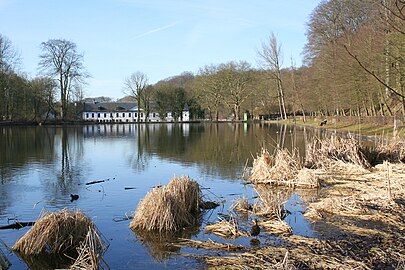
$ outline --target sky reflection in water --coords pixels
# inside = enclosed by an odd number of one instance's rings
[[[212,200],[225,200],[224,206],[204,215],[202,227],[208,222],[215,222],[219,212],[227,212],[234,199],[241,195],[251,198],[255,195],[249,186],[244,186],[241,177],[246,161],[256,155],[262,146],[272,149],[278,144],[288,148],[296,146],[303,155],[305,136],[312,136],[311,132],[297,127],[256,124],[222,124],[161,124],[139,125],[133,124],[111,125],[93,125],[58,128],[48,127],[0,127],[0,225],[8,224],[8,219],[16,218],[20,221],[34,221],[44,209],[51,211],[63,208],[80,209],[90,216],[111,244],[104,257],[111,269],[165,268],[169,269],[199,267],[198,263],[191,259],[162,252],[158,246],[143,243],[128,227],[129,221],[114,222],[113,217],[121,217],[133,211],[141,198],[155,185],[167,183],[173,176],[188,175],[198,181],[205,189],[204,194]],[[293,228],[294,233],[309,236],[315,236],[310,225],[302,216],[302,208],[300,196],[294,193],[285,206],[292,214],[285,219]],[[25,228],[20,230],[0,230],[0,239],[10,246],[29,229]],[[206,235],[203,230],[197,230],[188,235],[201,240],[210,239],[226,242],[213,235]],[[24,264],[15,257],[11,255],[12,269],[25,269]],[[83,183],[102,179],[111,179],[101,184],[87,186]],[[249,245],[249,238],[241,238],[230,242]],[[262,243],[278,240],[272,236],[262,236]],[[70,202],[70,194],[79,194],[79,200]],[[250,221],[246,220],[241,226],[250,226]],[[185,252],[198,252],[190,249],[184,249]],[[136,189],[125,190],[125,186]]]

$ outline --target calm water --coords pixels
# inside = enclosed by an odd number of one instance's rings
[[[240,196],[251,198],[255,195],[249,186],[244,185],[241,176],[247,160],[257,153],[263,145],[270,148],[278,144],[288,148],[296,145],[303,153],[305,136],[309,136],[308,132],[296,127],[271,125],[248,124],[160,124],[140,125],[125,124],[121,125],[93,125],[58,128],[48,127],[0,127],[0,226],[18,221],[34,221],[44,209],[51,211],[64,208],[81,209],[93,220],[111,245],[103,257],[111,269],[169,269],[204,268],[199,262],[179,253],[198,253],[209,252],[189,248],[175,249],[167,252],[153,239],[144,239],[134,234],[128,227],[129,220],[116,222],[127,213],[131,214],[142,197],[155,185],[167,183],[173,176],[188,175],[199,182],[207,199],[224,202],[221,206],[204,214],[201,228],[189,233],[188,237],[203,240],[210,238],[217,241],[248,245],[250,239],[245,238],[229,241],[204,233],[204,225],[217,220],[219,213],[228,214],[228,210],[234,199]],[[302,217],[301,195],[291,193],[285,207],[293,213],[285,219],[293,228],[295,234],[314,236],[309,223]],[[0,230],[0,240],[11,247],[29,228],[18,230]],[[26,265],[13,254],[7,254],[13,265],[11,269],[27,269]],[[278,242],[277,238],[264,234],[260,239],[262,244]],[[111,179],[105,183],[87,186],[83,183],[103,179]],[[250,219],[241,220],[241,226],[249,229]],[[71,203],[70,194],[78,194],[80,199]],[[128,186],[136,189],[125,190]],[[0,248],[4,249],[0,242]]]

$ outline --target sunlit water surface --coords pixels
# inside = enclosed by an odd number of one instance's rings
[[[245,185],[242,176],[247,160],[251,163],[252,159],[260,150],[262,146],[272,149],[277,145],[289,148],[296,147],[304,154],[306,136],[313,136],[310,131],[298,127],[256,124],[223,124],[159,124],[139,125],[133,124],[111,125],[94,125],[63,127],[0,127],[0,226],[17,221],[34,221],[43,210],[53,211],[64,208],[81,209],[91,218],[109,242],[110,246],[104,255],[104,259],[111,269],[179,269],[204,267],[199,261],[181,254],[211,252],[189,248],[175,249],[168,253],[152,243],[143,241],[129,229],[129,220],[119,221],[122,217],[133,212],[141,198],[154,186],[167,183],[173,176],[187,175],[198,181],[203,188],[204,197],[210,200],[223,202],[220,207],[203,215],[201,227],[187,236],[201,240],[211,239],[218,241],[250,246],[250,238],[241,238],[234,240],[226,240],[204,232],[204,224],[217,221],[219,213],[229,214],[228,210],[236,198],[244,196],[250,199],[256,195],[249,185]],[[299,193],[292,192],[285,206],[292,213],[284,219],[293,227],[293,233],[312,237],[317,235],[302,215],[304,206]],[[30,228],[24,228],[20,230],[0,230],[0,239],[9,247]],[[24,269],[28,267],[15,254],[6,253],[13,265],[11,269]],[[264,234],[259,237],[262,245],[280,242],[276,237]],[[251,225],[251,216],[240,221],[242,227],[248,230]],[[87,181],[110,179],[104,183],[86,186]],[[77,194],[81,197],[76,201],[70,202],[70,194]],[[0,240],[0,247],[5,250]]]

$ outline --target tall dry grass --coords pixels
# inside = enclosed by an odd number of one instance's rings
[[[232,239],[242,236],[250,236],[247,232],[240,229],[238,223],[236,219],[232,217],[228,220],[223,219],[216,223],[212,224],[206,226],[205,231],[207,233],[212,233],[219,236],[226,238],[234,238]]]
[[[382,161],[397,162],[401,162],[405,163],[405,140],[404,140],[397,137],[385,142],[381,140],[377,143],[375,151],[377,152],[377,156],[376,157],[377,161]]]
[[[201,199],[201,192],[198,183],[187,177],[179,177],[171,180],[167,185],[155,188],[148,192],[146,196],[139,202],[133,219],[130,224],[130,229],[135,230],[156,231],[160,232],[171,231],[177,231],[186,227],[194,226],[198,224],[200,211],[199,206]]]
[[[87,216],[80,211],[72,211],[64,209],[56,212],[43,212],[34,225],[27,233],[16,242],[13,248],[29,265],[37,267],[41,265],[46,268],[51,265],[57,267],[69,265],[73,262],[73,266],[79,263],[86,263],[86,268],[72,268],[75,269],[99,269],[99,263],[102,255],[107,248],[107,244],[94,224]]]
[[[315,139],[311,142],[306,145],[305,166],[309,168],[329,168],[335,164],[335,162],[341,161],[345,163],[354,164],[364,168],[368,168],[371,166],[365,155],[360,142],[352,137],[346,138],[331,136],[333,137],[322,139]]]
[[[75,253],[76,249],[81,245],[86,238],[87,234],[91,231],[95,234],[100,235],[92,221],[80,211],[72,211],[65,209],[61,210],[61,211],[49,213],[47,212],[43,212],[32,228],[22,237],[17,241],[12,249],[26,255],[37,255],[42,253],[57,254],[64,254]],[[99,236],[96,244],[98,248],[106,246]]]
[[[286,149],[281,149],[277,148],[274,155],[270,155],[266,149],[262,149],[262,151],[253,162],[253,166],[251,171],[250,180],[253,184],[267,184],[275,186],[302,187],[303,188],[314,188],[319,187],[319,179],[315,173],[304,168],[301,159],[296,150],[291,153]]]

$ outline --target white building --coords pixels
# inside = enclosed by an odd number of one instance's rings
[[[136,103],[103,102],[94,102],[90,103],[84,103],[84,108],[82,114],[82,119],[86,121],[99,122],[116,122],[120,123],[125,122],[138,122],[138,113],[139,115],[140,122],[174,122],[175,120],[171,112],[167,112],[163,119],[159,115],[159,113],[155,112],[150,112],[147,118],[143,109],[139,108]],[[185,122],[190,121],[190,116],[189,111],[186,106],[182,113],[182,117],[178,117],[177,121],[181,121]]]

